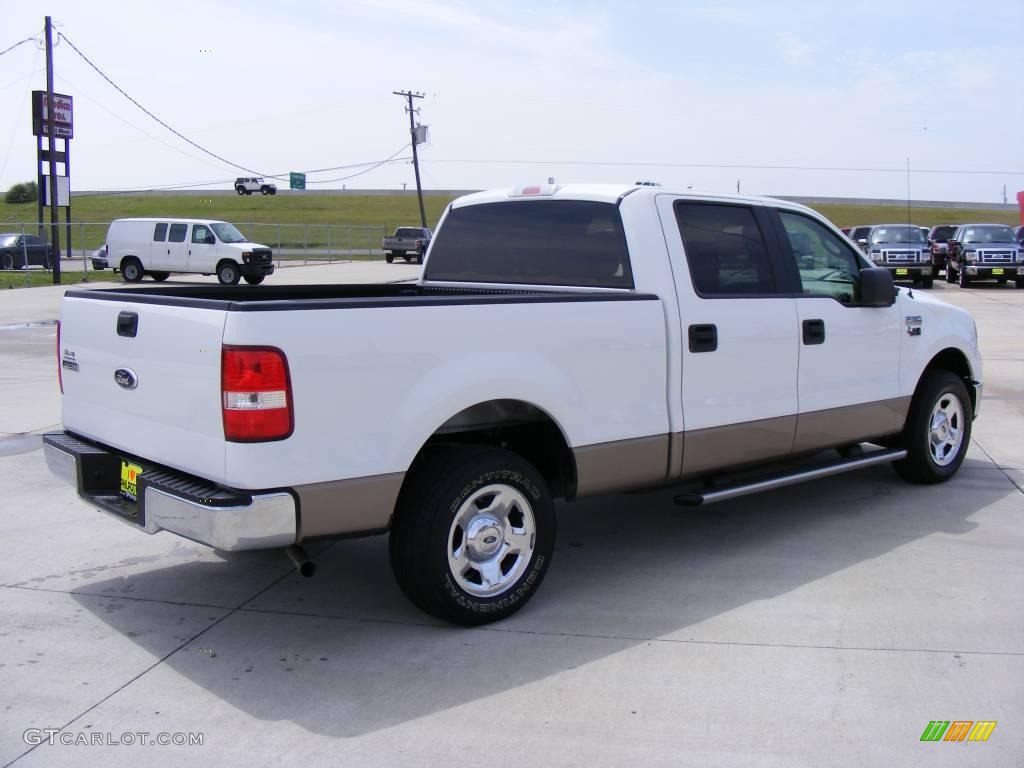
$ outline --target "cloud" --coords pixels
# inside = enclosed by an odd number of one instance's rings
[[[811,63],[814,57],[815,47],[791,32],[781,32],[776,37],[776,42],[786,62],[795,66],[802,66]]]

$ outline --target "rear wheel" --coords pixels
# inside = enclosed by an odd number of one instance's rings
[[[900,443],[907,451],[907,458],[893,463],[894,468],[904,479],[914,483],[931,484],[942,482],[953,476],[962,464],[970,441],[972,422],[972,408],[966,385],[962,379],[949,371],[928,371],[914,396]]]
[[[385,259],[388,264],[394,263],[393,262],[394,258],[394,254],[389,252],[385,254]]]
[[[479,446],[439,448],[424,455],[408,479],[398,500],[389,543],[392,570],[402,591],[421,610],[440,619],[463,625],[478,625],[510,616],[525,604],[538,589],[551,560],[555,534],[555,508],[545,480],[536,469],[517,454],[505,450]]]
[[[240,279],[240,273],[238,265],[232,261],[222,261],[217,268],[217,278],[221,285],[236,285]]]
[[[260,284],[264,281],[265,277],[264,275],[250,275],[243,278],[248,284],[252,285],[256,285]]]
[[[247,191],[241,186],[237,187],[236,186],[236,191],[239,196],[244,195]]]
[[[149,272],[148,274],[153,280],[158,282],[162,282],[168,279],[170,273],[165,271]]]
[[[126,282],[135,283],[139,282],[143,279],[144,273],[141,263],[135,257],[130,257],[121,262],[121,271],[122,279]]]

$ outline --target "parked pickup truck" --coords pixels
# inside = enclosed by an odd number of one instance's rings
[[[969,287],[972,282],[983,280],[994,280],[1001,284],[1011,279],[1018,288],[1024,288],[1024,250],[1010,227],[1002,224],[965,224],[959,226],[947,242],[947,282],[958,282],[961,287]]]
[[[425,612],[456,623],[477,624],[509,616],[535,594],[553,559],[557,500],[673,485],[679,504],[705,504],[885,462],[910,482],[937,483],[953,477],[964,459],[981,396],[982,371],[974,322],[967,313],[920,292],[894,288],[890,272],[872,266],[836,228],[808,208],[773,199],[699,196],[660,188],[569,185],[480,193],[457,199],[446,210],[417,284],[276,286],[247,289],[211,285],[68,291],[62,305],[57,345],[65,430],[44,436],[46,460],[88,503],[149,534],[163,529],[222,550],[285,547],[305,575],[314,570],[301,545],[318,538],[389,533],[392,570],[404,593]]]
[[[398,227],[393,236],[382,238],[382,248],[385,252],[386,263],[392,263],[395,257],[404,258],[406,262],[414,261],[418,263],[422,263],[424,255],[430,243],[432,236],[432,232],[429,228],[411,227]]]
[[[932,288],[936,269],[933,265],[932,254],[925,235],[919,226],[905,224],[883,224],[872,226],[867,238],[868,242],[868,254],[874,264],[888,270],[898,280],[909,280],[926,288]]]

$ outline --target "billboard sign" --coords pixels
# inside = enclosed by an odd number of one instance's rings
[[[71,96],[53,93],[53,113],[55,132],[55,137],[69,139],[73,138],[73,101]],[[32,113],[33,135],[40,136],[48,135],[47,131],[50,106],[46,91],[32,91]]]
[[[289,188],[292,190],[306,190],[306,175],[303,173],[291,172],[289,175]]]

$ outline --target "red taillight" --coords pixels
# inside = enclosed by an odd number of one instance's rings
[[[294,423],[289,372],[286,357],[280,349],[267,347],[224,346],[222,353],[222,403],[225,440],[237,442],[254,442],[286,439],[292,432]]]
[[[56,342],[56,355],[57,367],[58,381],[61,394],[63,395],[62,372],[61,343],[61,325],[60,320],[57,321]]]

